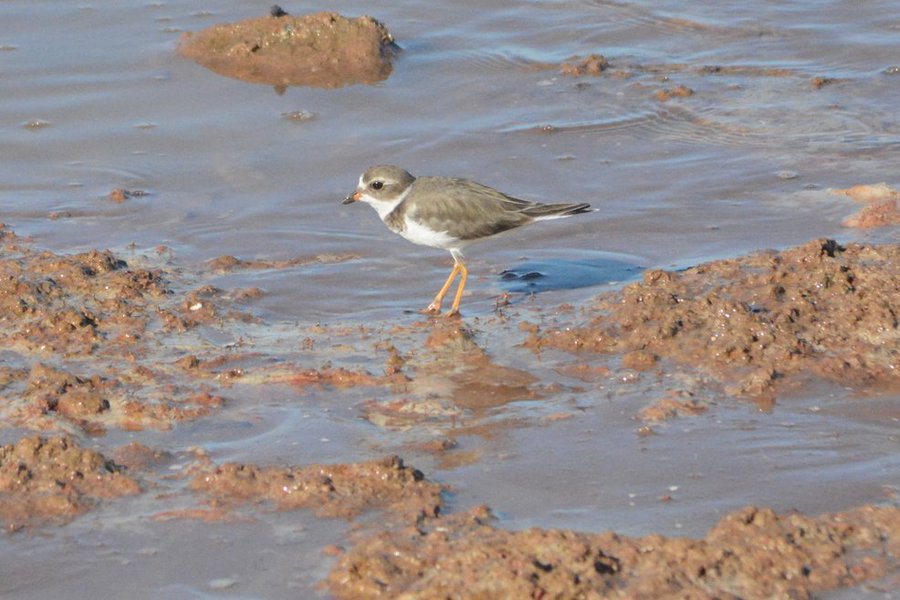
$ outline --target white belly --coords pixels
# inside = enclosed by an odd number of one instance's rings
[[[453,237],[446,232],[435,232],[405,217],[405,230],[398,233],[411,242],[421,245],[444,249],[459,248],[463,245],[460,240]]]

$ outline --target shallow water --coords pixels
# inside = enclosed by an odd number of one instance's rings
[[[299,356],[314,368],[329,360],[349,360],[380,373],[384,358],[357,354],[298,355],[299,333],[318,322],[337,326],[411,324],[445,278],[450,262],[443,252],[416,247],[389,233],[368,207],[340,205],[366,166],[396,163],[416,174],[464,176],[533,200],[590,202],[597,212],[514,232],[467,250],[472,275],[463,307],[482,347],[499,363],[535,372],[543,383],[562,382],[539,398],[495,406],[486,419],[504,423],[488,436],[460,437],[473,462],[449,467],[407,445],[428,436],[422,429],[380,429],[359,417],[371,389],[299,393],[276,386],[236,386],[227,392],[234,400],[219,416],[166,432],[112,433],[96,442],[107,448],[135,439],[174,451],[201,444],[218,460],[295,463],[361,460],[393,451],[457,491],[449,509],[487,502],[509,527],[546,526],[631,533],[702,534],[724,512],[751,503],[815,513],[884,500],[899,475],[896,398],[852,398],[842,389],[812,388],[764,413],[725,396],[709,414],[665,424],[659,436],[638,437],[633,415],[646,397],[662,394],[667,381],[581,385],[555,373],[553,357],[537,364],[514,325],[493,317],[498,295],[512,293],[512,319],[537,321],[563,303],[579,304],[651,267],[675,267],[826,236],[848,241],[898,242],[897,229],[849,230],[839,224],[858,207],[827,190],[865,183],[897,183],[900,2],[526,2],[341,4],[345,15],[370,13],[385,23],[403,48],[391,77],[378,86],[279,90],[220,77],[173,54],[180,32],[266,13],[267,7],[229,0],[208,6],[188,2],[42,3],[8,0],[0,8],[0,190],[1,221],[39,246],[61,253],[108,247],[130,261],[165,245],[169,264],[221,288],[259,286],[266,294],[249,307],[264,325],[231,332],[209,332],[208,343],[224,346],[246,334],[268,356]],[[130,597],[285,597],[308,591],[329,567],[319,548],[341,540],[345,525],[304,515],[265,513],[258,525],[160,523],[149,519],[161,506],[143,497],[107,505],[58,530],[3,538],[0,592],[11,597],[91,597],[115,584]],[[206,262],[222,255],[275,260],[347,254],[345,259],[210,275]],[[592,53],[605,54],[612,67],[598,78],[560,75],[559,62]],[[105,197],[116,186],[150,192],[117,205]],[[655,93],[681,84],[695,94],[662,102]],[[543,419],[575,404],[580,418]],[[398,341],[410,349],[422,341],[411,334]],[[289,120],[292,111],[309,111],[311,119]]]

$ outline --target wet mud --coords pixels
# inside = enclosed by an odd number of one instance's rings
[[[177,368],[177,354],[162,356],[156,351],[162,339],[226,317],[242,318],[238,310],[219,317],[210,298],[216,293],[206,288],[176,292],[168,286],[167,275],[160,269],[133,268],[109,251],[93,251],[72,255],[59,255],[34,249],[7,229],[3,229],[4,253],[0,260],[0,308],[5,316],[0,323],[0,338],[8,357],[0,375],[0,387],[5,401],[0,408],[4,420],[25,429],[101,435],[109,426],[129,430],[170,428],[174,422],[196,419],[222,404],[223,399],[194,378],[182,377],[182,370]]]
[[[589,321],[572,327],[536,332],[527,343],[537,351],[548,346],[577,353],[594,352],[621,354],[624,365],[645,369],[664,359],[720,380],[729,394],[754,398],[773,397],[778,388],[811,375],[860,389],[900,387],[900,303],[900,248],[896,245],[869,246],[858,244],[841,245],[832,240],[820,239],[780,252],[761,252],[735,259],[714,261],[678,272],[655,270],[645,272],[642,282],[627,285],[622,291],[602,296],[588,311]]]
[[[492,410],[514,401],[539,398],[540,394],[535,377],[523,370],[500,364],[476,343],[473,330],[453,320],[435,319],[415,326],[428,332],[423,349],[404,355],[396,347],[390,346],[387,370],[407,375],[403,385],[388,399],[365,402],[362,413],[369,421],[387,428],[403,428],[430,423],[457,424],[479,421],[489,416]]]
[[[701,373],[640,409],[638,436],[653,434],[653,424],[677,417],[693,418],[710,410],[714,385],[741,396],[772,397],[792,380],[813,376],[867,390],[897,387],[899,253],[897,245],[872,246],[815,240],[795,248],[715,261],[677,272],[646,271],[643,281],[604,295],[586,307],[561,306],[551,314],[572,324],[559,328],[515,320],[515,304],[483,319],[418,319],[394,326],[310,326],[291,331],[293,350],[285,354],[260,341],[265,322],[235,305],[265,296],[261,289],[224,290],[208,279],[237,270],[294,268],[347,259],[330,255],[274,261],[245,261],[228,256],[208,262],[203,272],[191,274],[148,256],[124,260],[108,250],[62,255],[41,250],[2,227],[0,338],[6,347],[0,378],[3,420],[29,433],[0,449],[0,516],[9,531],[64,523],[104,503],[156,488],[155,521],[252,522],[265,513],[300,509],[359,522],[347,545],[322,549],[338,559],[326,582],[334,597],[698,597],[810,597],[822,591],[886,577],[897,571],[899,508],[870,506],[814,517],[750,507],[726,515],[704,538],[634,537],[550,529],[504,530],[487,507],[444,513],[451,489],[395,456],[357,463],[277,464],[214,460],[201,448],[157,449],[135,442],[105,453],[85,447],[92,440],[114,431],[167,430],[178,424],[213,418],[228,407],[237,386],[285,386],[302,396],[352,394],[361,419],[385,431],[416,430],[419,439],[404,446],[411,454],[432,456],[445,470],[478,463],[482,457],[464,438],[573,418],[562,409],[530,420],[505,414],[510,403],[539,400],[567,388],[575,393],[629,373],[679,369]],[[488,348],[484,338],[500,326],[516,333],[525,354],[561,348],[572,359],[555,361],[552,372],[579,385],[567,387]],[[245,326],[240,342],[225,349],[203,342],[205,333]],[[183,465],[175,476],[164,472],[176,460]]]
[[[281,269],[312,264],[330,264],[348,261],[358,258],[355,254],[324,254],[314,256],[280,260],[246,260],[231,256],[221,256],[208,262],[209,268],[222,273],[243,270]]]
[[[392,58],[399,48],[384,25],[369,16],[348,18],[336,13],[323,12],[296,17],[285,15],[248,19],[241,22],[215,25],[198,32],[184,33],[177,49],[180,54],[222,75],[250,82],[282,86],[305,86],[333,88],[359,83],[373,84],[386,79],[392,71]]]
[[[857,228],[866,228],[892,226],[900,225],[900,193],[884,183],[873,185],[859,185],[846,189],[834,190],[835,194],[846,196],[863,206],[860,210],[843,221],[843,226]]]
[[[166,294],[158,272],[144,269],[137,270],[125,269],[125,263],[108,252],[93,251],[64,258],[50,253],[36,253],[20,244],[14,234],[3,229],[4,251],[0,270],[0,307],[7,316],[0,325],[0,338],[8,349],[66,355],[88,355],[96,353],[103,339],[103,351],[112,350],[125,352],[140,345],[140,339],[147,326],[147,299]]]
[[[80,446],[71,436],[49,437],[32,436],[23,438],[17,442],[0,447],[0,516],[8,531],[54,523],[62,524],[93,507],[98,501],[139,494],[142,490],[138,481],[127,474],[125,469],[100,453]]]
[[[640,373],[663,369],[701,373],[681,380],[694,383],[672,390],[640,411],[638,435],[653,434],[652,423],[674,418],[706,414],[717,389],[762,401],[812,376],[866,390],[896,389],[900,342],[897,300],[900,296],[900,249],[895,245],[870,246],[820,239],[780,252],[768,251],[734,259],[715,261],[677,272],[647,271],[643,281],[605,295],[581,310],[559,309],[572,323],[564,328],[543,330],[534,324],[521,323],[527,345],[540,354],[547,349],[563,349],[581,357],[579,364],[562,367],[561,372],[589,383],[608,379],[613,368]],[[888,587],[898,568],[900,508],[870,505],[815,517],[751,506],[728,514],[702,538],[631,537],[612,532],[598,534],[535,528],[514,532],[499,528],[488,507],[418,521],[393,530],[358,533],[328,578],[329,591],[339,598],[375,597],[406,598],[482,597],[811,598],[825,591],[885,578]],[[454,439],[435,439],[434,451],[445,456],[458,451]],[[464,346],[468,337],[458,331],[454,336],[438,335],[439,340]]]
[[[281,510],[304,508],[315,509],[318,516],[352,518],[368,510],[383,509],[393,518],[403,518],[414,522],[420,518],[437,516],[440,511],[443,486],[427,481],[421,471],[405,465],[400,457],[394,456],[380,460],[351,464],[309,465],[301,467],[259,466],[248,464],[229,463],[218,466],[196,476],[191,483],[191,488],[207,496],[211,503],[224,507],[245,503],[258,504],[266,501]]]
[[[564,75],[576,77],[591,76],[598,76],[609,67],[609,62],[604,56],[597,54],[592,54],[586,57],[575,57],[563,63],[560,68],[560,72]]]
[[[298,16],[232,1],[205,8],[183,3],[58,3],[41,10],[17,0],[3,5],[11,27],[0,44],[5,59],[3,219],[33,243],[0,226],[0,516],[0,597],[95,597],[115,588],[121,597],[396,597],[893,598],[898,594],[898,312],[896,150],[896,12],[872,3],[766,5],[614,2],[491,4],[382,3],[375,19],[348,19],[332,13]],[[404,310],[445,267],[446,255],[390,241],[377,221],[343,212],[336,194],[377,156],[487,181],[543,201],[588,201],[599,210],[584,221],[554,223],[471,250],[473,275],[461,320],[428,319]],[[391,33],[405,38],[404,62]]]
[[[778,514],[768,509],[749,507],[728,514],[701,539],[658,536],[628,537],[612,532],[593,534],[535,528],[516,532],[496,528],[489,510],[483,507],[449,517],[432,519],[390,533],[365,536],[343,556],[327,581],[331,592],[339,598],[593,598],[810,598],[821,592],[883,576],[890,569],[895,569],[900,546],[900,509],[865,507],[846,512],[812,517],[796,514]]]

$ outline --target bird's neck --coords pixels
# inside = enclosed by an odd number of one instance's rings
[[[380,202],[374,205],[375,208],[383,222],[392,230],[396,232],[400,232],[405,230],[405,217],[408,206],[405,201],[413,186],[409,186],[397,199],[392,202]]]
[[[386,226],[393,231],[399,233],[405,231],[406,227],[406,221],[405,216],[407,212],[407,205],[401,201],[401,202],[394,206],[390,212],[384,215],[380,215]]]

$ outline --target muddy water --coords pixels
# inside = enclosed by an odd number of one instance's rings
[[[110,452],[134,440],[171,454],[144,472],[144,494],[101,504],[68,524],[1,539],[0,591],[13,597],[90,596],[114,586],[127,597],[285,597],[309,595],[336,560],[321,549],[344,542],[348,525],[300,511],[246,510],[219,522],[170,517],[198,506],[183,477],[201,447],[215,463],[301,464],[364,461],[395,453],[453,490],[446,511],[488,503],[506,528],[561,527],[585,531],[702,536],[723,514],[750,503],[812,514],[897,499],[897,393],[850,390],[816,381],[796,385],[767,407],[709,391],[707,410],[653,425],[654,435],[641,435],[637,413],[650,402],[688,384],[662,369],[641,372],[606,359],[579,371],[586,358],[550,350],[537,355],[525,347],[524,322],[560,327],[578,321],[580,307],[649,267],[677,268],[766,248],[785,248],[825,235],[843,242],[898,243],[897,228],[847,229],[840,223],[859,206],[828,190],[884,181],[895,186],[900,132],[897,120],[899,3],[685,3],[574,2],[341,5],[346,15],[373,13],[404,48],[386,82],[330,90],[260,86],[222,77],[174,55],[180,32],[264,14],[268,7],[229,2],[206,6],[183,2],[45,3],[4,2],[0,35],[0,203],[3,223],[38,247],[62,254],[109,248],[131,265],[167,269],[175,295],[201,285],[263,291],[236,303],[259,321],[232,321],[162,338],[148,361],[244,352],[229,365],[248,377],[205,380],[226,402],[209,417],[135,432],[106,423],[104,436],[80,436],[81,444]],[[590,201],[597,213],[533,227],[472,248],[470,291],[462,305],[474,346],[442,346],[414,313],[428,302],[450,267],[445,253],[413,246],[388,233],[368,207],[339,205],[366,166],[385,162],[400,164],[414,173],[467,176],[531,200]],[[277,367],[293,372],[333,365],[381,376],[388,367],[393,344],[416,385],[287,385]],[[561,62],[594,53],[606,56],[610,66],[598,76],[563,75]],[[3,366],[21,368],[38,360],[91,371],[75,358],[6,353]],[[10,443],[33,431],[20,421],[0,430],[0,443]],[[226,270],[212,260],[224,256],[265,263]],[[107,197],[113,188],[147,191],[118,204]],[[434,452],[434,442],[451,438],[457,449]],[[509,291],[512,304],[496,313],[497,297]],[[693,94],[666,94],[682,85]]]

